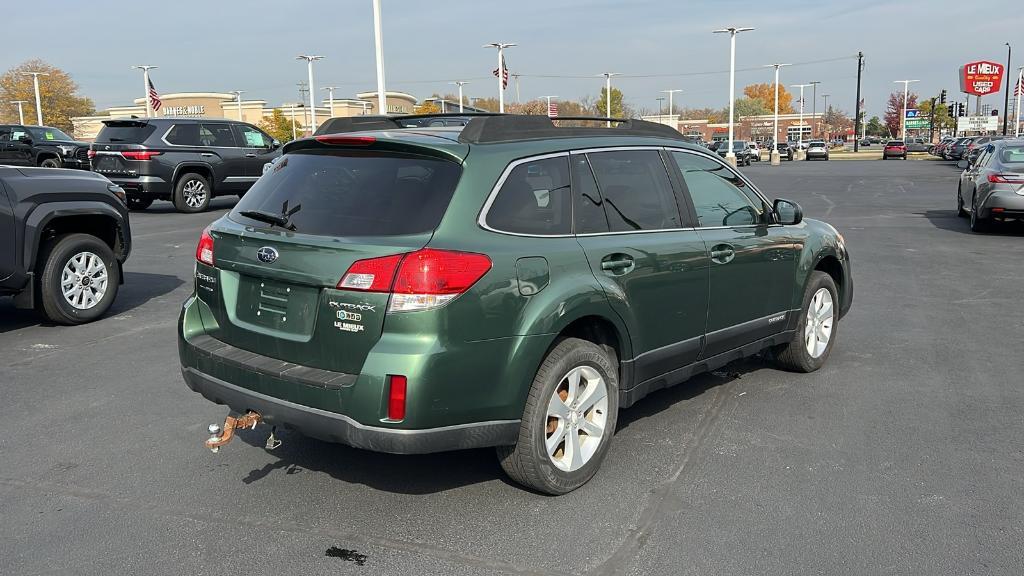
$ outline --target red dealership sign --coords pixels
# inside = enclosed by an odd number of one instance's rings
[[[960,81],[960,91],[971,95],[980,96],[999,92],[1005,70],[1004,66],[998,63],[987,61],[979,61],[966,64],[960,67],[959,73]]]

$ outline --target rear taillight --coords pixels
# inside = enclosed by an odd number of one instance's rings
[[[989,174],[987,178],[989,183],[1020,183],[1024,182],[1024,174],[1004,173],[1002,174]]]
[[[210,266],[214,266],[214,241],[209,231],[209,228],[203,230],[202,234],[196,249],[196,260]]]
[[[465,292],[491,269],[491,259],[481,254],[430,249],[423,249],[412,253],[358,261],[353,264],[338,284],[339,289],[379,292],[391,292],[390,312],[419,311],[439,307]]]
[[[389,420],[398,421],[404,420],[406,412],[407,386],[407,377],[400,375],[389,375],[388,378],[388,400],[387,417]]]
[[[141,150],[137,150],[133,151],[121,151],[120,154],[127,160],[148,161],[152,159],[152,157],[162,154],[160,151]]]
[[[94,158],[96,156],[96,152],[93,150],[88,150],[87,153],[87,157],[90,159]]]

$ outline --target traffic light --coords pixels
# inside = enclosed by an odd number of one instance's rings
[[[995,109],[992,109],[990,115],[993,116],[999,116],[999,110]]]
[[[947,103],[947,90],[943,89],[940,94],[940,103],[944,105]]]
[[[960,102],[952,102],[947,109],[947,114],[951,117],[955,117],[959,115],[959,110]]]

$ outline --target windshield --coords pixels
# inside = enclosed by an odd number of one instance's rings
[[[740,141],[734,141],[733,146],[733,150],[736,151],[744,150],[747,146],[746,142]]]
[[[72,141],[75,139],[58,129],[50,127],[43,127],[35,126],[33,127],[26,127],[34,140],[49,141]]]
[[[415,234],[435,230],[447,208],[461,173],[461,167],[453,162],[419,156],[386,154],[362,151],[304,150],[285,155],[246,193],[230,214],[231,219],[258,228],[275,226],[265,221],[284,218],[287,228],[298,233],[328,236],[385,236]],[[268,215],[260,219],[244,216],[245,212],[261,212]]]

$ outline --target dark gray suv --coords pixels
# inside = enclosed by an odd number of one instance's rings
[[[179,211],[191,213],[206,210],[212,197],[222,195],[243,195],[262,174],[263,165],[280,155],[280,143],[256,127],[246,123],[222,119],[168,118],[108,119],[89,150],[93,171],[103,175],[126,190],[130,209],[144,210],[155,200],[171,200]]]

